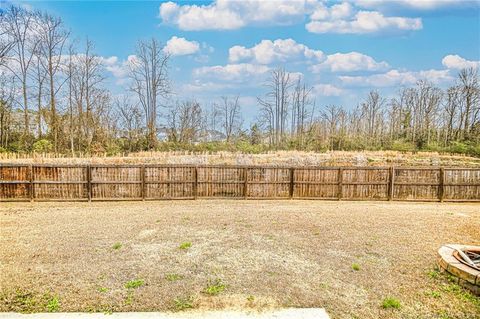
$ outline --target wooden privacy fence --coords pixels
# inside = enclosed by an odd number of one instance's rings
[[[290,198],[299,199],[374,200],[454,201],[480,201],[480,168],[443,168],[367,167],[290,167],[222,166],[147,165],[28,165],[0,164],[0,201],[93,200],[145,200],[168,199],[223,198],[268,199]]]

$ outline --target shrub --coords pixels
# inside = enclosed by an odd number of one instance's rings
[[[51,152],[53,149],[53,144],[48,140],[44,139],[40,139],[34,143],[32,147],[34,152],[45,153]]]
[[[416,148],[414,144],[410,142],[403,140],[397,140],[392,143],[391,149],[396,151],[407,152],[412,152],[416,150]]]

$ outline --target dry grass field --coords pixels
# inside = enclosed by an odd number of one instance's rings
[[[0,311],[137,311],[197,309],[228,309],[247,308],[256,311],[280,307],[325,307],[333,318],[479,318],[480,300],[458,286],[436,270],[436,251],[444,243],[480,244],[480,205],[473,204],[365,202],[200,200],[192,201],[61,203],[1,203],[0,211]]]
[[[480,167],[480,158],[472,157],[463,155],[443,154],[432,152],[420,152],[376,151],[329,151],[324,153],[295,151],[273,151],[261,154],[248,154],[228,152],[210,152],[196,153],[185,151],[172,151],[168,152],[143,152],[133,153],[123,156],[100,156],[92,157],[88,155],[73,157],[63,155],[43,154],[24,155],[20,154],[0,154],[0,163],[66,164],[172,164],[195,165],[262,165],[285,166],[297,166],[301,165],[312,166],[388,166],[392,165],[399,166],[443,166]]]

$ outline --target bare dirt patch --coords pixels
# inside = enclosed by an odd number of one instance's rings
[[[155,311],[189,309],[243,309],[262,310],[281,307],[325,307],[334,318],[475,318],[480,312],[480,300],[456,285],[435,270],[437,248],[446,243],[480,244],[480,204],[462,204],[364,202],[200,200],[195,201],[88,203],[3,203],[0,207],[0,311],[46,311],[49,304],[56,311]],[[400,302],[400,308],[385,308],[381,305],[387,296]]]

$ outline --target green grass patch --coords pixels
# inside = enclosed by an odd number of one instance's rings
[[[140,287],[144,285],[145,283],[143,279],[134,279],[136,280],[132,280],[125,283],[124,287],[128,289],[135,289]]]
[[[165,279],[169,281],[176,281],[184,279],[184,276],[179,274],[174,273],[170,273],[165,275]]]
[[[210,280],[209,280],[206,287],[203,291],[204,293],[212,296],[217,295],[225,290],[226,286],[222,281],[223,280],[216,278],[218,279]]]
[[[60,304],[59,299],[57,296],[53,296],[47,301],[46,308],[48,312],[58,312],[59,308],[60,308]]]
[[[193,297],[189,296],[190,297],[178,297],[173,300],[174,308],[176,311],[180,311],[193,308],[193,304],[194,300]]]
[[[192,245],[192,243],[190,242],[183,242],[185,243],[181,243],[179,247],[179,249],[185,250],[189,249]]]
[[[397,309],[401,308],[401,304],[400,301],[395,298],[391,297],[386,297],[382,302],[381,306],[385,309]]]
[[[441,293],[439,291],[433,290],[427,290],[429,291],[425,291],[425,295],[433,298],[439,298],[441,297]]]
[[[112,248],[115,250],[117,250],[121,248],[122,246],[123,245],[119,242],[117,242],[113,244]]]
[[[109,291],[109,289],[105,287],[100,287],[96,290],[101,293],[105,293]]]
[[[355,271],[359,271],[360,269],[360,265],[357,263],[353,263],[352,265],[352,269]]]

